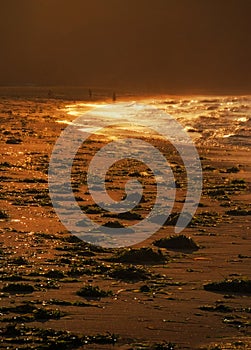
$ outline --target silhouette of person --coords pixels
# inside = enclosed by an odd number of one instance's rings
[[[92,95],[92,91],[89,87],[88,94],[89,92],[89,98],[92,99],[93,93]]]

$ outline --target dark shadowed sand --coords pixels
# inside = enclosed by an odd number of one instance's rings
[[[54,143],[65,126],[55,121],[73,119],[62,110],[69,101],[58,98],[19,98],[1,97],[0,102],[1,132],[1,165],[0,184],[1,192],[0,213],[1,305],[0,310],[1,332],[0,349],[209,349],[251,349],[251,316],[250,300],[251,292],[250,271],[251,263],[250,208],[251,158],[247,149],[229,146],[198,146],[203,168],[204,186],[200,205],[190,225],[181,233],[192,239],[187,241],[180,239],[174,247],[165,242],[160,246],[153,244],[162,238],[167,238],[174,234],[175,214],[181,210],[186,191],[185,171],[182,162],[169,145],[158,139],[145,138],[172,159],[172,167],[178,184],[177,195],[172,216],[156,234],[129,251],[121,249],[105,249],[87,244],[70,235],[57,218],[49,197],[47,179],[48,164]],[[123,198],[125,180],[134,176],[140,179],[145,186],[144,199],[131,215],[123,217],[109,216],[92,202],[87,190],[84,172],[92,155],[107,142],[105,136],[94,136],[83,146],[75,160],[72,181],[76,197],[80,206],[93,220],[108,225],[130,226],[147,215],[154,200],[156,185],[153,177],[142,164],[132,163],[130,167],[122,162],[116,163],[107,176],[108,190],[115,199]],[[136,137],[145,137],[135,132]],[[224,284],[211,284],[224,281]]]

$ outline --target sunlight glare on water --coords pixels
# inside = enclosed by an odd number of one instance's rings
[[[236,97],[226,96],[214,96],[178,97],[167,97],[155,97],[138,99],[138,102],[154,106],[170,115],[180,122],[196,143],[205,144],[210,144],[210,143],[222,145],[227,143],[231,143],[237,146],[250,147],[251,143],[250,139],[251,133],[251,96],[240,96]],[[132,125],[128,117],[123,115],[123,111],[111,113],[110,109],[106,114],[105,107],[110,105],[105,102],[98,102],[76,103],[66,105],[64,110],[68,115],[77,117],[86,115],[86,119],[82,118],[83,123],[82,127],[82,131],[91,132],[93,127],[104,122],[117,120],[121,125],[121,129],[125,129],[135,131],[141,131],[147,134],[146,130],[141,129],[139,125]],[[165,126],[168,121],[161,113],[161,118],[152,118],[146,121],[150,127],[156,124]],[[71,123],[71,121],[63,120],[58,121],[67,124]],[[135,100],[127,104],[135,104]],[[122,125],[127,123],[126,127]]]

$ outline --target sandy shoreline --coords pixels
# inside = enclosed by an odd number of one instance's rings
[[[1,191],[1,219],[0,224],[1,256],[1,315],[2,349],[16,349],[19,340],[18,349],[53,349],[62,341],[62,348],[109,349],[211,349],[214,343],[222,349],[240,349],[251,349],[250,291],[237,293],[229,291],[216,292],[205,290],[203,285],[228,278],[237,280],[250,278],[251,241],[250,208],[251,199],[250,188],[251,160],[246,150],[228,145],[220,147],[198,146],[203,168],[204,186],[200,205],[191,226],[184,230],[184,234],[191,237],[200,248],[190,252],[179,247],[175,250],[156,247],[153,242],[163,237],[168,237],[174,233],[173,223],[167,223],[152,237],[138,245],[134,248],[150,247],[155,254],[153,259],[130,261],[112,260],[118,251],[97,249],[73,240],[56,216],[48,194],[47,173],[49,158],[56,139],[65,126],[55,121],[72,119],[62,110],[69,101],[49,99],[11,99],[6,97],[0,100],[1,131],[1,146],[2,152],[0,181]],[[104,143],[104,139],[95,137],[91,140],[77,160],[75,169],[76,195],[81,206],[89,211],[90,216],[102,223],[116,219],[101,215],[89,200],[85,183],[80,181],[79,165],[84,158],[88,159]],[[182,165],[178,159],[174,158],[176,175],[180,185],[173,212],[180,211],[186,187]],[[76,294],[84,284],[98,286],[103,290],[111,290],[113,294],[99,298],[86,298]],[[75,342],[69,337],[55,333],[50,338],[31,327],[39,329],[48,329],[69,331],[75,334],[95,337]],[[123,198],[123,182],[120,177],[123,163],[113,169],[116,180],[113,184],[117,189],[116,198]],[[154,180],[150,178],[142,178],[147,194],[154,199]],[[13,283],[31,286],[25,291],[11,291],[5,287]],[[158,140],[152,140],[153,144],[167,154],[171,150],[167,144]],[[152,203],[145,201],[139,211],[139,215],[145,216]],[[122,224],[129,225],[135,220],[121,219]],[[19,311],[18,305],[29,305],[32,307]],[[135,279],[125,277],[128,269]],[[105,335],[99,342],[97,334]],[[24,337],[29,338],[29,344],[24,342]],[[48,314],[38,317],[42,311]],[[26,328],[19,331],[24,322]],[[51,347],[44,348],[46,341]],[[17,325],[13,329],[6,325]]]

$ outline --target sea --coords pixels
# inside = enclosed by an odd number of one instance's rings
[[[173,95],[162,94],[155,95],[140,91],[134,92],[128,90],[119,90],[115,93],[111,88],[65,87],[41,87],[27,84],[27,86],[19,87],[12,86],[6,87],[0,87],[0,95],[10,97],[14,96],[25,100],[31,96],[46,99],[65,101],[66,105],[64,110],[68,115],[77,117],[84,114],[88,118],[87,112],[101,106],[128,102],[129,103],[141,103],[147,105],[153,106],[175,118],[189,134],[196,144],[221,146],[228,145],[238,147],[242,147],[248,151],[251,145],[251,95],[221,95],[213,94]],[[100,124],[105,119],[105,115],[100,114],[90,121],[82,119],[83,127],[90,128],[96,123],[96,125]],[[156,124],[165,126],[166,122],[164,114],[160,113],[156,121],[156,117],[148,121],[149,125]],[[69,118],[64,119],[63,115],[59,122],[69,123]],[[115,94],[116,101],[112,101]]]
[[[71,103],[65,106],[65,112],[70,115],[75,117],[86,116],[81,119],[83,130],[89,131],[93,131],[97,125],[102,125],[102,123],[111,121],[111,119],[118,120],[119,112],[107,119],[107,113],[104,113],[104,109],[115,104],[125,106],[132,106],[132,104],[142,104],[156,108],[162,113],[156,113],[152,118],[147,115],[145,121],[150,126],[157,124],[164,127],[167,119],[165,114],[167,114],[179,122],[194,141],[195,143],[203,145],[225,146],[229,145],[250,150],[251,144],[251,96],[191,96],[187,97],[173,96],[160,96],[136,98],[134,96],[123,98],[123,94],[114,101],[105,101],[81,102]],[[123,115],[121,122],[131,123],[131,116],[127,116]],[[70,123],[65,120],[59,122]],[[95,113],[99,110],[102,113]],[[137,121],[133,118],[133,122]],[[121,115],[123,113],[121,108]]]

